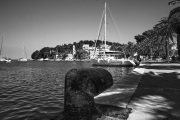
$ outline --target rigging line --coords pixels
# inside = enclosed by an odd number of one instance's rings
[[[109,42],[113,42],[111,40],[112,39],[111,32],[112,33],[113,33],[111,29],[111,25],[109,23],[107,19],[107,29],[108,27],[107,32],[107,41],[109,38]],[[109,37],[110,35],[111,37]],[[111,38],[111,39],[110,39],[110,38]]]
[[[110,37],[109,38],[107,37],[107,41],[109,39],[110,42],[113,42],[112,39],[116,39],[112,33],[114,33],[114,29],[111,27],[114,27],[110,24],[109,23],[111,22],[106,22],[109,24],[107,24],[109,29],[106,30],[110,31],[106,33],[109,34],[107,36],[109,35]]]
[[[120,38],[118,30],[116,26],[116,24],[113,16],[112,15],[112,14],[108,5],[107,6],[108,10],[112,19],[114,27],[115,27],[119,40],[120,40]]]
[[[104,10],[103,12],[100,24],[97,37],[97,41],[99,39],[100,33],[102,29],[104,18],[104,13],[105,15],[104,11],[105,12]]]
[[[104,10],[102,15],[100,24],[97,37],[97,40],[96,40],[95,41],[95,46],[94,55],[92,56],[94,56],[96,51],[96,47],[97,41],[98,39],[99,41],[100,33],[102,29],[104,18],[105,10]]]

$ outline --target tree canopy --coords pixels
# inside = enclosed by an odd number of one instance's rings
[[[103,41],[99,40],[80,40],[79,42],[75,42],[67,44],[59,45],[54,46],[56,47],[43,47],[43,48],[32,53],[31,58],[35,60],[37,59],[44,58],[49,58],[53,59],[53,57],[57,54],[63,58],[61,59],[65,59],[66,56],[67,58],[67,54],[72,54],[73,52],[73,45],[75,46],[76,52],[75,58],[80,59],[85,59],[88,54],[88,53],[82,50],[82,48],[84,44],[88,44],[91,47],[95,47],[100,48],[101,45],[104,44]],[[106,44],[111,46],[111,49],[109,50],[118,51],[124,51],[127,45],[118,43],[116,42],[111,42],[107,41]]]

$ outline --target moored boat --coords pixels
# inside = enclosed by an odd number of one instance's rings
[[[41,58],[39,59],[37,60],[39,61],[43,61],[45,59]]]
[[[136,65],[134,62],[135,61],[123,59],[93,59],[92,61],[94,66],[119,66],[132,67]]]
[[[42,60],[44,61],[49,61],[49,58],[45,58],[45,59]]]
[[[24,62],[28,61],[27,56],[27,55],[24,43],[23,44],[23,53],[25,57],[26,58],[19,58],[18,61],[23,61]]]
[[[4,39],[4,35],[3,33],[2,39],[0,51],[0,62],[4,62],[9,63],[11,62],[11,59],[7,57],[3,57],[2,55],[3,51],[3,45]],[[6,54],[5,56],[7,56]]]
[[[104,46],[103,50],[100,51],[98,56],[94,57],[94,59],[91,59],[93,67],[94,66],[128,66],[133,67],[131,66],[136,66],[135,62],[133,60],[127,59],[122,58],[122,56],[125,56],[121,54],[124,54],[119,52],[120,51],[112,51],[108,49],[107,50],[106,39],[107,39],[106,34],[107,34],[106,31],[107,27],[106,26],[107,22],[106,24],[106,8],[107,6],[105,1],[105,9],[103,13],[103,16],[101,21],[104,21],[105,28],[104,35],[105,33],[104,38]],[[103,23],[101,22],[100,26],[102,26]],[[99,34],[98,32],[98,37],[99,37],[100,32]],[[98,41],[99,38],[97,38]]]
[[[19,58],[18,61],[29,61],[25,58]]]

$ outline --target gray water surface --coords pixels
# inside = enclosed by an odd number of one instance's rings
[[[44,62],[36,61],[30,61],[26,62],[12,61],[12,63],[0,63],[0,120],[48,120],[55,116],[63,110],[64,94],[64,81],[65,75],[69,70],[73,68],[77,68],[92,67],[91,63],[87,61],[58,61],[60,62],[54,61],[42,61]],[[134,69],[131,67],[101,67],[107,70],[111,73],[115,82],[124,75],[129,73]]]

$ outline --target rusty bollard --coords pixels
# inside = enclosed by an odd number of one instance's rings
[[[88,120],[90,119],[93,112],[94,106],[94,96],[95,96],[101,93],[111,86],[113,85],[113,80],[112,76],[107,70],[100,68],[85,68],[83,69],[72,69],[66,73],[65,79],[64,104],[64,108],[65,118],[69,120]]]

